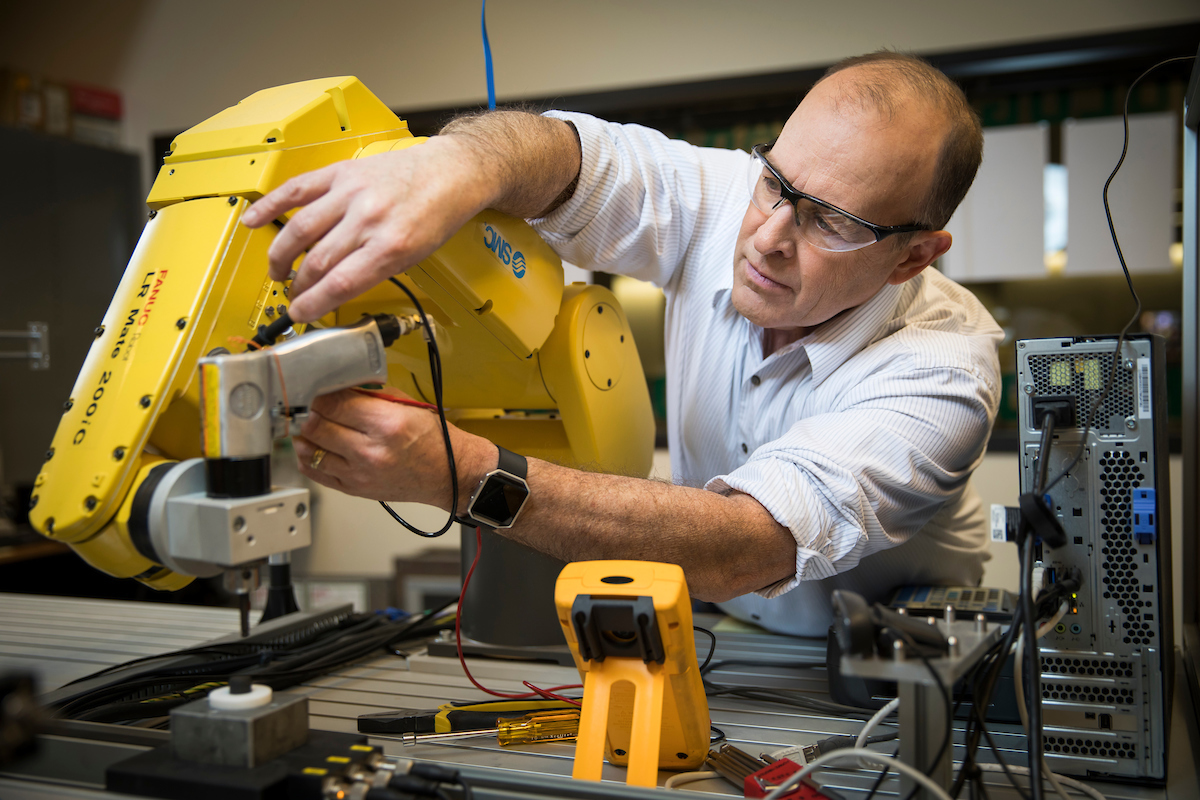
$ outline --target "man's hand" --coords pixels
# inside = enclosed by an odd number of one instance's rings
[[[301,473],[316,482],[349,494],[378,500],[421,502],[450,510],[451,490],[445,445],[437,415],[430,410],[397,404],[347,389],[315,398],[300,435],[292,439]],[[459,472],[460,512],[483,473],[495,467],[497,459],[495,445],[450,425],[451,439]],[[318,447],[326,452],[316,468],[310,466]],[[395,390],[389,391],[398,397],[408,397]]]
[[[516,216],[531,217],[546,214],[565,198],[578,175],[581,160],[579,141],[568,123],[521,112],[498,112],[451,122],[442,135],[405,149],[340,163],[294,178],[253,204],[242,217],[249,228],[265,226],[292,209],[300,208],[284,226],[268,251],[270,277],[275,280],[285,280],[297,258],[307,251],[290,289],[290,317],[297,322],[310,322],[395,274],[401,273],[430,255],[476,214],[488,207]]]
[[[290,315],[296,322],[309,322],[429,256],[468,220],[494,200],[494,193],[477,168],[474,149],[457,137],[438,137],[403,150],[340,163],[294,178],[256,202],[243,216],[243,223],[253,228],[269,224],[289,210],[303,206],[285,225],[268,250],[270,277],[275,280],[286,279],[296,259],[307,250],[290,290]]]

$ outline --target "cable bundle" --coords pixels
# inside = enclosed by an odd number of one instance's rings
[[[442,613],[448,604],[417,617],[392,622],[377,614],[350,614],[299,637],[293,634],[261,642],[238,642],[197,647],[139,659],[83,677],[72,684],[90,681],[143,664],[172,660],[172,665],[145,669],[131,677],[116,677],[106,683],[65,698],[51,707],[57,717],[108,723],[136,721],[164,716],[173,708],[206,696],[210,690],[226,685],[234,674],[250,675],[254,682],[282,691],[382,650],[394,651],[396,645],[425,639],[452,625],[452,615]]]

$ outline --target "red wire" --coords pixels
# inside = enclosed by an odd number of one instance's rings
[[[436,405],[420,401],[399,397],[378,391],[365,389],[360,387],[353,387],[356,392],[376,398],[386,400],[394,403],[433,410],[438,410]]]
[[[499,692],[483,686],[471,675],[463,654],[461,639],[461,613],[468,585],[479,559],[482,547],[481,529],[476,527],[477,544],[475,556],[464,580],[462,590],[456,611],[455,630],[457,653],[465,674],[476,688],[490,695],[510,699],[524,699],[539,696],[580,706],[580,700],[562,696],[554,693],[560,690],[582,688],[582,684],[574,684],[557,686],[550,689],[541,689],[526,681],[521,682],[533,691],[526,693],[516,694]]]

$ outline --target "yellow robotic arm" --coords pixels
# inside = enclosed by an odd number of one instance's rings
[[[343,160],[419,145],[404,123],[353,77],[309,81],[260,91],[177,137],[148,197],[151,215],[76,382],[34,490],[30,520],[46,536],[68,543],[90,564],[116,577],[132,577],[158,589],[175,589],[216,570],[201,557],[169,557],[147,529],[149,516],[163,515],[159,484],[173,462],[221,454],[215,431],[249,413],[245,394],[220,398],[213,389],[222,364],[250,357],[227,355],[286,310],[288,286],[267,277],[267,254],[274,228],[249,229],[238,222],[247,205],[297,175]],[[513,451],[574,466],[639,475],[648,473],[653,448],[653,422],[645,380],[626,317],[615,297],[603,287],[579,284],[564,287],[561,261],[524,222],[490,211],[479,214],[435,253],[399,278],[417,297],[431,320],[443,359],[444,398],[450,420]],[[387,382],[424,399],[433,399],[425,342],[421,336],[402,336],[384,352]],[[411,318],[415,308],[403,292],[385,282],[319,321],[324,328],[357,324],[364,314]],[[304,361],[308,372],[326,365],[339,376],[310,382],[310,390],[326,391],[384,373],[367,368],[355,378],[333,359]],[[372,324],[337,340],[368,365],[381,341]],[[263,409],[276,436],[288,430],[285,420],[304,410],[270,398]],[[312,331],[272,349],[302,361],[300,343],[319,351]],[[305,518],[302,494],[284,510]],[[252,558],[252,551],[240,550],[219,563]],[[191,470],[192,491],[202,471]],[[191,543],[187,553],[209,552]]]

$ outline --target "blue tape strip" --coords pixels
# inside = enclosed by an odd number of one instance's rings
[[[481,19],[482,38],[484,53],[489,110],[496,110],[496,100],[492,59],[486,21],[486,0],[482,0]]]

